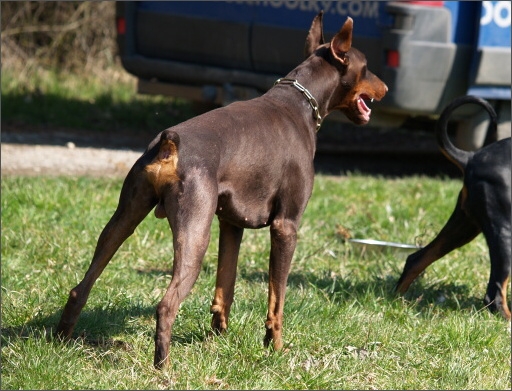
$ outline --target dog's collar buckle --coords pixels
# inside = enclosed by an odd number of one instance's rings
[[[313,116],[316,121],[316,132],[321,128],[322,118],[319,111],[319,107],[317,101],[311,93],[295,79],[285,78],[279,78],[274,84],[274,86],[278,84],[287,84],[292,85],[300,91],[306,98],[308,102],[313,110]]]

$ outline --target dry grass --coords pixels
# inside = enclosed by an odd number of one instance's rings
[[[21,79],[32,77],[49,69],[80,74],[108,75],[112,72],[118,72],[119,60],[117,52],[115,21],[115,2],[106,1],[98,2],[48,2],[44,1],[34,2],[21,2],[1,1],[1,55],[2,69],[16,70]],[[124,72],[126,78],[131,77]]]

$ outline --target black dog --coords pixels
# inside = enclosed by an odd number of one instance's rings
[[[386,85],[368,70],[365,55],[351,46],[353,22],[350,17],[330,42],[324,43],[321,12],[313,21],[305,45],[306,60],[273,86],[267,93],[250,101],[238,102],[209,112],[166,130],[157,135],[126,177],[116,211],[100,235],[92,262],[83,280],[71,291],[56,332],[60,337],[69,338],[93,285],[119,247],[153,208],[157,218],[167,218],[173,233],[174,260],[172,281],[157,308],[154,364],[158,367],[168,364],[171,330],[180,304],[189,293],[201,269],[201,264],[210,239],[210,228],[215,214],[220,222],[219,252],[216,287],[211,309],[213,329],[218,332],[226,330],[234,292],[238,253],[244,229],[270,227],[271,245],[269,267],[269,287],[265,345],[272,343],[275,349],[282,348],[282,324],[286,283],[292,258],[296,245],[298,226],[312,191],[314,174],[313,160],[316,146],[316,134],[324,117],[333,110],[340,110],[357,125],[369,122],[371,111],[363,100],[381,99],[387,91]]]
[[[488,101],[472,96],[463,96],[455,100],[444,109],[437,126],[437,137],[440,148],[444,155],[461,169],[464,175],[463,187],[459,195],[455,210],[446,224],[435,239],[424,248],[412,254],[407,258],[405,266],[396,288],[398,292],[404,293],[416,277],[429,265],[454,249],[462,246],[474,239],[482,231],[489,248],[491,264],[491,271],[484,302],[489,309],[501,312],[505,318],[510,319],[511,315],[506,298],[511,266],[511,139],[507,138],[491,144],[475,152],[462,151],[452,144],[447,134],[447,123],[452,112],[462,104],[471,103],[478,104],[484,107],[491,117],[491,126],[496,128],[496,114]]]

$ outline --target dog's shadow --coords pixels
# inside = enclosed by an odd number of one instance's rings
[[[394,288],[398,278],[394,276],[381,277],[372,275],[364,281],[332,277],[329,273],[292,273],[288,277],[288,288],[311,287],[319,292],[331,302],[342,304],[356,300],[362,302],[370,296],[374,296],[376,300],[385,300],[391,302],[397,300],[406,300],[410,305],[415,307],[420,315],[426,317],[430,316],[433,307],[441,311],[457,311],[483,308],[482,299],[471,295],[469,285],[444,282],[431,284],[419,278],[403,297],[394,292]],[[115,338],[121,334],[141,332],[130,324],[134,318],[150,318],[152,326],[146,331],[148,340],[152,340],[154,335],[154,325],[155,305],[146,305],[134,304],[130,305],[103,307],[99,306],[85,309],[81,314],[72,339],[94,348],[101,350],[116,348],[129,349],[129,344]],[[37,317],[20,326],[1,328],[0,346],[3,347],[13,339],[26,338],[42,338],[50,342],[58,340],[53,334],[60,317],[62,309],[60,308],[50,315]],[[208,324],[192,329],[188,331],[182,331],[172,335],[172,345],[184,345],[203,342],[211,336]],[[239,279],[254,282],[268,281],[268,272],[240,270]]]
[[[134,305],[130,306],[120,306],[106,309],[101,307],[95,307],[83,310],[70,340],[101,351],[113,349],[131,350],[130,343],[117,336],[125,334],[135,334],[140,335],[140,328],[132,327],[131,323],[133,319],[142,318],[151,318],[151,326],[144,332],[146,338],[152,343],[154,336],[154,326],[155,306],[151,305],[145,306]],[[2,348],[14,340],[31,338],[36,339],[44,339],[49,343],[62,341],[54,333],[62,312],[62,308],[49,315],[37,317],[20,326],[2,327],[1,332],[0,344]],[[207,325],[189,331],[173,334],[171,344],[176,345],[186,345],[204,341],[211,336]]]
[[[114,347],[127,348],[127,344],[119,340],[113,338],[121,333],[130,332],[130,320],[136,318],[147,317],[154,314],[155,310],[154,306],[142,306],[135,304],[131,306],[118,306],[109,308],[95,307],[85,309],[81,314],[71,340],[79,341],[86,345],[103,349]],[[2,327],[1,332],[0,345],[2,347],[12,339],[24,339],[26,338],[45,339],[49,342],[58,341],[59,337],[55,336],[54,332],[60,318],[62,311],[62,307],[49,315],[44,316],[40,315],[32,319],[20,326],[6,327]]]
[[[384,278],[374,275],[364,280],[346,279],[331,276],[329,272],[319,273],[296,273],[290,272],[287,287],[292,288],[311,287],[319,292],[331,302],[342,304],[355,301],[364,302],[364,298],[369,296],[381,300],[391,302],[396,300],[405,301],[416,308],[421,315],[428,317],[433,307],[443,311],[455,311],[476,309],[478,310],[484,308],[483,299],[472,295],[470,286],[465,284],[446,282],[441,282],[430,284],[420,276],[411,286],[407,293],[402,295],[395,292],[395,286],[398,280],[398,276],[389,275]],[[268,273],[255,271],[243,273],[241,277],[249,281],[268,281]]]

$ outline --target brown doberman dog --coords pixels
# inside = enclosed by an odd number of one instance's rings
[[[484,302],[490,310],[501,312],[505,318],[510,319],[511,315],[507,302],[507,288],[511,267],[511,139],[507,138],[491,144],[475,152],[469,152],[458,149],[451,142],[447,134],[447,123],[452,112],[461,105],[469,103],[482,105],[491,117],[491,126],[496,128],[497,124],[495,111],[487,101],[473,96],[464,96],[456,99],[445,108],[438,122],[436,132],[439,145],[444,155],[461,169],[464,176],[463,185],[454,211],[445,225],[434,240],[425,247],[409,256],[396,288],[398,292],[404,293],[419,274],[435,261],[453,250],[466,244],[475,238],[479,233],[483,232],[489,249],[491,265],[491,271]]]
[[[296,246],[298,226],[312,191],[314,175],[313,161],[316,145],[316,134],[323,118],[333,110],[340,110],[355,124],[367,124],[371,111],[363,101],[383,98],[387,90],[386,84],[368,70],[365,55],[351,46],[353,22],[350,17],[330,42],[324,44],[321,13],[314,18],[306,40],[305,49],[306,60],[273,86],[266,94],[252,100],[237,102],[201,115],[159,133],[128,173],[121,191],[118,207],[100,235],[91,264],[82,281],[71,291],[56,332],[62,338],[70,338],[93,285],[117,250],[153,208],[156,217],[168,219],[173,235],[174,258],[172,279],[163,298],[157,306],[154,365],[158,368],[168,365],[171,330],[180,304],[189,293],[198,276],[210,237],[210,229],[215,213],[219,218],[220,232],[216,287],[211,308],[213,329],[217,332],[226,331],[234,292],[238,253],[244,228],[270,227],[271,248],[270,252],[268,306],[264,343],[267,347],[272,340],[275,349],[282,349],[282,324],[286,284],[292,258]]]

